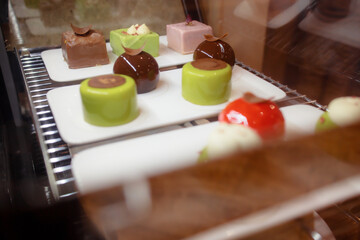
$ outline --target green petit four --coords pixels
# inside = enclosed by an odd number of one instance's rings
[[[84,80],[80,85],[80,92],[82,101],[83,111],[85,121],[93,125],[100,126],[114,126],[127,123],[135,119],[140,114],[137,105],[137,96],[135,80],[128,76],[119,74],[109,75],[104,75],[91,78]]]
[[[144,51],[155,57],[159,56],[159,35],[156,33],[149,30],[145,24],[141,25],[134,25],[129,28],[118,29],[116,30],[110,31],[110,44],[114,53],[119,56],[125,52],[124,48],[139,49],[145,44],[143,51]]]
[[[232,69],[230,65],[220,60],[209,58],[204,58],[185,64],[182,69],[182,95],[186,101],[199,105],[217,105],[228,101],[231,93],[231,83]]]

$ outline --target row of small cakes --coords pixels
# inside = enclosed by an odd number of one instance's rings
[[[113,126],[127,123],[134,120],[139,114],[137,103],[137,94],[145,93],[154,90],[159,80],[159,69],[154,57],[159,55],[158,35],[148,30],[146,25],[134,25],[129,28],[116,30],[110,34],[110,42],[114,52],[118,57],[113,68],[114,74],[91,78],[82,82],[80,87],[85,119],[88,123],[99,126]],[[168,47],[182,54],[188,54],[193,52],[193,61],[184,65],[182,69],[182,95],[185,100],[198,105],[214,105],[223,103],[228,101],[231,93],[231,83],[232,67],[235,63],[235,54],[230,45],[223,41],[226,35],[219,38],[213,36],[211,27],[195,21],[173,24],[167,25],[167,33]],[[244,96],[228,104],[219,115],[219,125],[211,134],[207,145],[201,153],[199,159],[201,161],[217,158],[236,151],[253,149],[260,146],[265,142],[283,138],[285,131],[284,117],[276,104],[269,100],[260,98],[247,92]],[[323,114],[319,120],[316,127],[317,132],[345,125],[360,120],[360,97],[342,97],[330,103],[328,111]],[[92,35],[94,39],[99,39],[98,32],[89,28],[81,29],[73,27],[75,34],[79,36]],[[68,52],[66,56],[66,48],[63,48],[65,58],[71,66],[72,63]],[[106,63],[106,59],[99,56],[98,60],[103,59],[98,64]],[[65,38],[64,45],[68,45]]]
[[[203,58],[204,54],[211,57],[223,60],[233,66],[235,61],[234,53],[231,47],[227,43],[218,41],[219,39],[212,36],[213,32],[211,27],[203,23],[196,21],[188,21],[180,23],[166,25],[167,46],[177,52],[183,54],[189,54],[194,53],[194,59]],[[86,27],[80,28],[71,24],[72,31],[67,31],[62,34],[62,39],[61,44],[64,58],[70,69],[74,69],[109,64],[109,58],[107,54],[105,38],[100,31],[93,29],[91,25]],[[159,50],[160,46],[159,39],[159,35],[155,32],[151,31],[146,24],[136,24],[129,27],[110,31],[110,43],[113,53],[118,56],[125,52],[125,48],[138,49],[143,46],[143,50],[154,57],[159,56]],[[210,43],[217,41],[217,44]]]
[[[150,52],[146,48],[148,38],[153,39],[159,36],[149,31],[146,25],[134,25],[129,28],[116,30],[111,32],[112,46],[114,52],[119,55],[113,67],[113,71],[114,75],[99,76],[85,80],[81,85],[80,89],[83,105],[85,120],[89,123],[100,126],[112,126],[126,123],[135,119],[138,114],[136,99],[136,95],[133,94],[134,90],[139,94],[148,92],[154,90],[159,80],[159,68],[153,56],[157,56],[158,48],[157,41],[152,41],[154,44]],[[209,55],[220,56],[221,54],[216,52],[225,48],[229,53],[232,66],[235,58],[232,48],[226,43],[221,40],[210,35],[206,35],[206,40],[199,44],[195,50],[203,51],[201,46],[205,45],[210,54],[202,56],[194,54],[194,59],[199,59],[185,65],[183,69],[183,83],[182,92],[185,99],[195,104],[204,105],[212,105],[226,102],[229,98],[231,90],[231,68],[229,64],[221,60],[213,59]],[[93,40],[99,40],[98,32],[90,27],[82,28],[73,27],[73,34],[68,32],[63,34],[63,51],[64,57],[71,67],[82,62],[71,58],[74,49],[71,48],[73,39],[69,36],[79,39],[85,38]],[[209,29],[207,25],[197,22],[187,22],[176,25],[175,29],[181,29],[180,25],[199,30],[197,34],[208,33],[199,31],[205,26]],[[121,109],[116,110],[117,103],[121,100],[124,102],[124,97],[128,97],[127,106],[121,106]],[[104,58],[99,58],[93,57],[91,64],[96,60],[102,59],[99,63],[105,62]],[[173,35],[171,30],[169,36],[170,43]],[[99,44],[103,50],[105,44]],[[136,84],[129,84],[132,80]],[[102,84],[93,84],[95,81]],[[139,47],[139,43],[143,45],[138,48],[133,47]],[[174,26],[168,25],[169,29]],[[82,64],[81,67],[89,65]],[[201,41],[200,36],[197,41]],[[126,46],[131,46],[132,48],[124,47]],[[221,46],[217,47],[218,42]],[[116,96],[121,94],[124,96]],[[226,57],[229,58],[227,53]]]
[[[246,93],[243,97],[235,100],[227,105],[218,116],[219,124],[209,136],[207,144],[200,153],[198,160],[202,162],[214,159],[237,152],[244,151],[248,151],[260,147],[266,142],[283,139],[285,132],[285,121],[281,111],[275,103],[269,100],[259,98],[250,93]],[[314,133],[321,133],[332,130],[337,128],[344,127],[360,122],[360,96],[341,96],[333,99],[329,104],[327,109],[314,124]]]

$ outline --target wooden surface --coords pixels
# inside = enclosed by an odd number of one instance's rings
[[[154,177],[148,180],[151,192],[152,206],[149,212],[135,221],[130,214],[120,221],[128,221],[129,225],[106,218],[99,219],[100,214],[106,207],[124,204],[121,188],[104,190],[104,191],[81,197],[85,209],[98,226],[108,226],[110,221],[121,239],[181,239],[230,221],[288,201],[320,188],[350,177],[360,174],[360,125],[333,131],[289,142],[273,143],[260,150],[243,154],[238,154],[227,158],[198,165],[193,167]],[[114,215],[120,217],[119,213]],[[107,227],[106,232],[110,231]]]

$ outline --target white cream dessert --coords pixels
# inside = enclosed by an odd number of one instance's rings
[[[347,96],[336,98],[330,102],[328,106],[328,110],[322,114],[318,121],[316,125],[316,131],[319,132],[339,127],[344,127],[355,123],[360,121],[360,97],[352,96]]]
[[[249,127],[242,125],[237,124],[219,123],[215,130],[210,134],[206,148],[204,151],[206,151],[205,158],[212,159],[228,155],[237,151],[247,151],[258,147],[262,145],[262,140],[256,131]]]
[[[346,126],[355,123],[355,122],[360,121],[360,97],[341,97],[335,99],[331,101],[328,107],[329,116],[336,125],[341,126]]]

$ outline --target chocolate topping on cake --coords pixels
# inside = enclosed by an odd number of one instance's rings
[[[133,56],[140,54],[144,48],[146,44],[146,41],[140,48],[136,49],[127,48],[122,45],[122,46],[124,49],[126,54]]]
[[[71,28],[72,28],[76,35],[86,35],[91,29],[92,25],[87,26],[82,28],[74,26],[75,25],[71,24]]]
[[[223,61],[217,59],[209,58],[203,58],[201,59],[196,60],[192,62],[191,61],[191,65],[196,68],[203,70],[218,70],[226,68],[227,64]]]
[[[109,74],[111,75],[104,75],[91,78],[88,83],[89,86],[95,88],[111,88],[123,85],[126,81],[124,77],[119,76]]]
[[[229,34],[225,33],[224,35],[220,37],[216,37],[210,34],[205,34],[204,37],[206,41],[214,42],[215,41],[220,40],[224,38]]]

